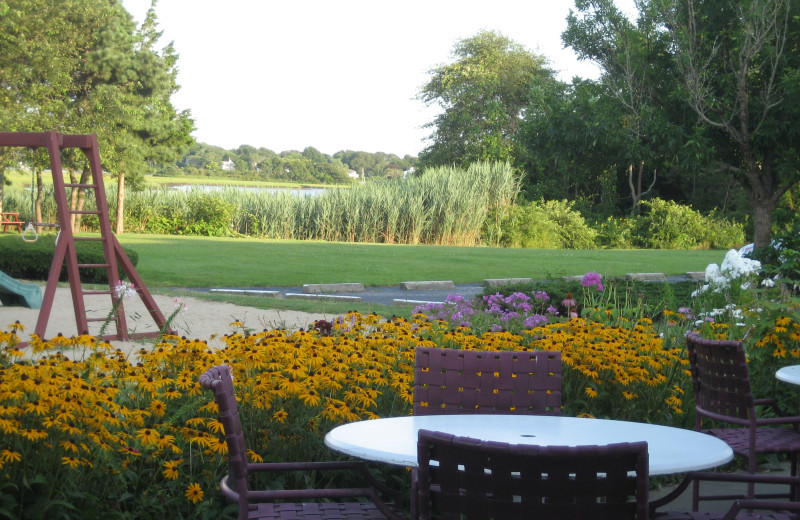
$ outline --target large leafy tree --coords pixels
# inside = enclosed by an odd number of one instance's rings
[[[604,123],[608,133],[605,141],[613,146],[605,156],[618,175],[617,186],[627,191],[631,209],[635,214],[643,197],[670,183],[685,152],[686,133],[693,125],[694,115],[687,112],[676,95],[677,82],[674,77],[675,65],[669,53],[670,41],[657,19],[644,13],[635,24],[615,7],[613,0],[576,0],[579,13],[571,12],[568,18],[568,26],[563,35],[564,43],[572,47],[581,59],[589,59],[600,65],[602,72],[598,85],[600,101],[594,105],[603,112],[585,120]],[[589,130],[597,138],[596,131]]]
[[[171,46],[158,50],[155,12],[152,8],[139,31],[118,0],[65,0],[55,3],[42,0],[16,0],[10,4],[0,0],[0,85],[3,93],[0,97],[0,128],[6,131],[29,131],[56,130],[68,133],[98,133],[104,169],[117,173],[128,172],[128,178],[136,182],[150,163],[176,158],[191,141],[192,122],[188,112],[179,112],[171,105],[170,97],[176,90],[176,56]],[[73,165],[67,157],[67,168]]]
[[[554,75],[546,66],[546,60],[504,36],[492,31],[483,31],[472,37],[457,42],[452,53],[453,62],[435,67],[430,72],[432,79],[419,90],[418,98],[428,105],[438,105],[442,111],[427,127],[434,130],[430,137],[432,143],[420,155],[420,161],[424,166],[453,164],[465,166],[475,161],[512,161],[518,152],[515,139],[531,85],[544,78],[550,78]]]
[[[571,14],[564,40],[584,58],[594,60],[603,70],[602,81],[642,132],[637,134],[651,137],[637,142],[640,152],[682,169],[687,177],[701,167],[704,175],[725,186],[725,178],[736,180],[747,195],[753,218],[756,245],[769,243],[772,215],[782,195],[800,179],[800,158],[796,143],[800,141],[800,91],[798,87],[800,58],[800,4],[787,0],[637,0],[639,17],[635,26],[622,17],[611,0],[576,0],[577,13]],[[681,145],[664,147],[671,140]]]
[[[689,106],[695,111],[712,147],[716,167],[740,183],[748,197],[752,209],[755,246],[767,245],[770,241],[773,214],[781,197],[800,180],[800,86],[800,4],[792,0],[653,0],[653,8],[661,15],[673,42],[676,61]]]

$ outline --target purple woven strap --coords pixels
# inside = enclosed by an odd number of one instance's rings
[[[800,432],[788,427],[766,427],[756,429],[756,453],[777,453],[800,452]],[[746,456],[750,453],[750,428],[716,428],[702,431],[719,438],[729,445],[735,454]]]
[[[413,414],[418,415],[445,414],[495,413],[533,414],[538,415],[561,415],[561,353],[556,351],[475,351],[441,348],[417,347],[415,361],[414,398]]]
[[[484,441],[421,430],[418,447],[419,473],[419,507],[422,519],[450,518],[491,519],[532,518],[541,519],[590,518],[598,520],[622,520],[646,517],[648,494],[648,455],[646,442],[593,446],[551,446],[517,445]]]
[[[697,406],[703,410],[713,413],[744,419],[750,419],[754,410],[754,402],[744,349],[742,343],[737,341],[721,341],[705,339],[695,334],[687,334],[687,345]]]

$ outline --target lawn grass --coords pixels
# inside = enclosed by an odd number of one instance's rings
[[[479,283],[488,278],[528,277],[540,280],[595,271],[610,277],[623,276],[628,273],[656,272],[669,275],[704,270],[709,263],[720,263],[724,257],[724,251],[703,250],[550,250],[477,247],[423,246],[272,240],[245,238],[216,238],[134,234],[123,234],[118,237],[123,246],[134,249],[140,255],[137,269],[149,287],[289,287],[315,283],[359,282],[366,286],[393,286],[405,281],[450,280],[456,283]]]

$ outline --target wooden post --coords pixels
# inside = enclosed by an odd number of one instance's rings
[[[118,235],[124,233],[124,179],[125,175],[124,172],[119,172],[118,177],[117,209],[116,214],[116,222],[115,233]]]

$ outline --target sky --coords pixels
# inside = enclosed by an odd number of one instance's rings
[[[231,150],[245,144],[278,152],[313,147],[329,156],[343,149],[416,156],[428,144],[425,140],[432,130],[422,127],[439,113],[415,98],[420,89],[430,78],[430,69],[452,61],[451,54],[455,43],[485,30],[494,30],[547,59],[562,81],[570,81],[573,76],[596,79],[599,70],[590,62],[579,62],[571,50],[562,48],[561,37],[573,0],[410,0],[390,2],[383,0],[159,0],[156,7],[163,46],[172,41],[177,51],[180,89],[171,99],[178,110],[190,109],[196,126],[194,137],[201,142]],[[148,0],[121,0],[139,24],[152,2]],[[616,0],[624,12],[633,12],[633,0]]]

